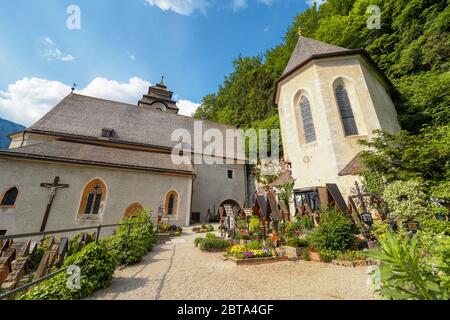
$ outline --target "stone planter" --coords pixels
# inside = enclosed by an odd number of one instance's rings
[[[278,257],[266,257],[262,258],[242,259],[237,259],[233,257],[228,258],[228,261],[231,261],[237,265],[235,266],[243,266],[254,265],[267,264],[279,262],[284,261],[288,261],[288,257],[286,256],[280,256]]]
[[[170,233],[157,233],[156,236],[157,238],[157,242],[160,244],[164,244],[169,241],[171,240],[170,237]]]
[[[301,247],[282,246],[279,250],[281,256],[286,256],[289,258],[295,258],[297,259],[302,257],[304,253],[305,250],[309,250],[307,248]]]

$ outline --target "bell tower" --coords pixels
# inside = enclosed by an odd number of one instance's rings
[[[149,87],[148,94],[143,96],[143,98],[138,102],[138,106],[144,108],[150,109],[154,111],[174,113],[178,115],[179,109],[177,106],[175,101],[172,100],[173,92],[169,91],[164,83],[164,76],[162,76],[160,83]]]

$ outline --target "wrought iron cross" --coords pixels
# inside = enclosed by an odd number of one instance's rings
[[[39,186],[50,189],[50,191],[49,195],[46,209],[42,223],[40,231],[41,232],[45,231],[46,226],[51,209],[53,202],[55,196],[58,189],[71,187],[70,186],[69,184],[59,184],[60,179],[59,177],[55,177],[53,183],[41,183],[41,185]]]

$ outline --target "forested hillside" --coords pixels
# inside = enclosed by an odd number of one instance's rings
[[[329,0],[319,7],[315,5],[298,15],[285,35],[283,43],[259,56],[253,57],[238,57],[234,62],[234,71],[225,80],[216,93],[205,96],[195,116],[242,127],[263,127],[270,128],[279,126],[277,111],[272,102],[273,85],[284,69],[297,42],[299,30],[307,37],[348,48],[364,48],[370,53],[374,60],[392,81],[399,92],[395,98],[403,128],[417,134],[424,125],[438,126],[448,124],[450,113],[450,35],[450,10],[449,1],[443,0]],[[378,5],[381,9],[381,29],[367,29],[367,22],[370,14],[366,9],[371,5]]]
[[[25,127],[23,126],[0,118],[0,149],[4,149],[9,147],[10,143],[10,140],[9,135],[11,134],[25,129]]]

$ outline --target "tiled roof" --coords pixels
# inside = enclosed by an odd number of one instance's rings
[[[302,64],[312,57],[317,55],[333,53],[351,51],[348,49],[344,48],[322,42],[301,36],[298,41],[286,68],[283,75],[287,74],[298,66]]]
[[[193,173],[193,169],[191,164],[187,165],[183,164],[179,165],[175,165],[171,160],[171,154],[116,148],[55,140],[55,141],[46,142],[7,150],[1,150],[0,155],[17,157],[22,158],[29,158],[37,160],[43,160],[74,163],[98,166],[107,166],[158,172],[175,172],[187,174]]]
[[[197,121],[202,124],[203,133],[209,129],[217,129],[223,133],[224,137],[227,129],[236,129],[235,127],[171,113],[154,111],[134,105],[101,99],[75,94],[70,94],[57,105],[47,114],[26,131],[31,132],[37,132],[56,133],[84,137],[97,138],[101,137],[102,128],[110,128],[114,130],[114,135],[110,142],[135,143],[168,148],[172,148],[180,142],[172,140],[172,133],[177,129],[186,129],[194,140],[194,122]]]

